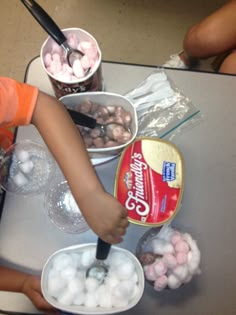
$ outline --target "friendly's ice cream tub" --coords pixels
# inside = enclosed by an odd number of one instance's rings
[[[129,145],[123,152],[121,156],[117,167],[114,193],[116,197],[128,211],[128,217],[130,222],[146,226],[160,226],[173,219],[180,207],[183,192],[184,182],[184,165],[183,158],[177,147],[170,142],[154,138],[139,138]]]

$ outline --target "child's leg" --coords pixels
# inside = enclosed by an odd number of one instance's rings
[[[219,69],[219,72],[224,73],[232,74],[236,74],[236,51],[234,50],[225,58]]]
[[[202,59],[218,55],[225,52],[230,50],[236,46],[236,1],[234,0],[229,2],[209,16],[201,22],[191,28],[186,34],[184,40],[183,47],[185,53],[183,57],[186,59],[190,58],[198,59]]]

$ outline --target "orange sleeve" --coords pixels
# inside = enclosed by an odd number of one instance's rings
[[[33,113],[36,103],[38,95],[38,88],[32,86],[24,83],[20,83],[12,79],[8,78],[0,77],[0,127],[10,127],[15,126],[26,125],[30,124]]]

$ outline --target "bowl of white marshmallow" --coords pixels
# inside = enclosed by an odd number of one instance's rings
[[[201,255],[197,243],[189,233],[186,233],[170,226],[165,226],[164,228],[156,227],[152,228],[145,233],[139,241],[136,250],[136,255],[141,263],[142,264],[146,281],[151,284],[156,291],[161,291],[165,289],[176,289],[191,281],[194,276],[201,273],[199,265],[200,265]]]
[[[9,147],[1,159],[0,164],[0,172],[1,186],[5,191],[13,193],[26,195],[43,193],[48,187],[53,172],[55,168],[55,163],[53,158],[48,150],[44,145],[28,140],[22,140]]]
[[[51,255],[44,266],[42,273],[41,282],[42,292],[46,300],[55,307],[60,310],[76,314],[113,314],[128,310],[136,305],[143,295],[145,281],[142,266],[136,257],[128,250],[113,246],[108,257],[105,262],[108,267],[108,272],[103,282],[99,284],[98,280],[92,277],[86,277],[86,272],[95,260],[96,244],[83,244],[62,249]]]

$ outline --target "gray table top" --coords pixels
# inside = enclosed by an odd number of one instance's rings
[[[236,93],[236,76],[166,69],[166,73],[180,90],[189,97],[195,106],[200,109],[203,116],[201,123],[177,135],[173,140],[183,154],[185,161],[185,190],[181,209],[174,220],[174,224],[181,229],[191,233],[197,241],[202,254],[201,269],[203,273],[187,285],[178,289],[159,293],[155,292],[150,286],[146,285],[145,292],[140,302],[134,308],[122,314],[173,315],[207,315],[236,314],[236,306],[235,291],[236,283],[235,270],[236,262],[235,243],[236,239],[235,232],[236,213],[235,209],[236,199],[236,134],[233,130],[236,125],[235,105]],[[43,195],[28,198],[10,194],[6,194],[1,223],[0,234],[0,252],[1,258],[6,265],[15,266],[24,270],[31,270],[38,273],[50,254],[61,248],[78,243],[96,241],[96,236],[90,231],[77,235],[66,234],[52,225],[48,218],[43,206]],[[133,88],[142,80],[153,71],[154,67],[111,63],[104,62],[102,67],[106,90],[123,94]],[[19,294],[0,292],[0,309],[25,312],[37,312],[30,302]],[[52,94],[51,86],[47,77],[41,67],[39,57],[31,62],[27,73],[26,82],[38,86],[46,92]],[[104,165],[95,167],[105,187],[109,192],[113,192],[114,171],[118,160],[115,160]],[[142,227],[131,224],[129,228],[122,246],[134,252],[138,239],[148,228]],[[40,136],[33,126],[19,128],[17,139],[25,139],[40,140]]]

